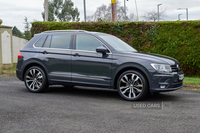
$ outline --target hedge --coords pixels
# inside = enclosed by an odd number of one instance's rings
[[[177,59],[181,64],[184,72],[186,76],[200,76],[200,21],[171,21],[167,22],[147,22],[149,23],[141,22],[140,23],[134,22],[87,22],[89,23],[81,22],[82,23],[76,22],[33,22],[31,31],[32,35],[36,33],[40,33],[44,31],[51,30],[79,29],[83,30],[101,32],[111,34],[116,36],[120,38],[139,51],[150,53],[155,53],[170,56]]]

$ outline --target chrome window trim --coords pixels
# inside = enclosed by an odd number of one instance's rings
[[[78,50],[72,49],[73,53],[74,51],[85,52],[93,53],[97,53],[99,52],[93,51],[82,50]],[[113,53],[107,53],[105,54],[111,55]]]
[[[52,48],[42,47],[44,46],[40,47],[36,47],[35,45],[42,37],[46,36],[49,37],[47,36],[60,35],[58,34],[53,34],[49,35],[44,35],[39,38],[33,45],[33,48],[44,48],[51,49],[55,49],[68,50],[73,50],[69,48],[70,49],[57,48]],[[74,34],[69,34],[72,36]],[[70,33],[65,33],[68,34]],[[46,37],[46,39],[47,39],[47,38]],[[46,40],[45,41],[46,43]]]
[[[67,50],[70,51],[68,50],[75,51],[85,52],[89,52],[92,53],[90,52],[94,53],[98,53],[95,51],[82,50],[72,49],[68,49],[58,48],[54,48],[40,47],[36,47],[35,45],[42,37],[47,36],[48,38],[49,35],[45,35],[41,36],[33,45],[33,48],[40,48],[44,49],[42,48],[49,49],[63,50]],[[91,36],[92,37],[98,40],[98,42],[99,40],[101,44],[102,42],[102,45],[106,47],[109,51],[109,53],[105,53],[111,55],[112,53],[112,51],[100,40],[96,37],[95,36],[82,33],[78,33],[78,34],[74,34],[77,35],[79,34]],[[53,36],[55,34],[51,34],[50,36]],[[65,33],[68,34],[70,33]],[[58,35],[57,33],[56,35]]]
[[[73,49],[69,49],[57,48],[52,48],[40,47],[43,49],[50,49],[63,50],[71,50]]]

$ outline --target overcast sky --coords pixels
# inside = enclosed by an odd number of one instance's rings
[[[15,26],[23,32],[24,30],[24,17],[26,16],[28,19],[28,21],[38,20],[39,21],[43,21],[41,13],[44,9],[43,6],[44,0],[0,0],[0,17],[3,21],[2,25],[13,26]],[[157,11],[157,4],[163,3],[160,7],[160,10],[167,8],[166,13],[167,17],[166,20],[174,21],[178,19],[178,14],[182,14],[181,16],[181,20],[186,20],[186,10],[177,10],[177,8],[188,8],[189,12],[189,20],[200,20],[200,0],[137,0],[137,3],[139,15],[141,21],[145,20],[140,16],[143,16],[146,11],[150,11],[154,10]],[[102,4],[109,5],[110,2],[111,4],[111,0],[86,0],[86,9],[87,15],[91,15],[95,12],[97,7],[101,6]],[[83,14],[84,16],[83,7],[83,0],[71,0],[73,1],[75,6],[79,9],[81,22],[82,21],[84,20]],[[136,0],[130,0],[125,2],[128,8],[128,10],[127,14],[134,13],[136,16],[135,1]],[[121,5],[124,5],[124,0],[119,0],[121,3]]]

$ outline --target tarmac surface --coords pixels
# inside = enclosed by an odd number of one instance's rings
[[[195,133],[200,132],[200,92],[198,88],[183,88],[174,92],[161,93],[157,95],[148,95],[143,101],[137,102],[131,102],[122,99],[116,91],[94,88],[83,87],[65,88],[62,86],[50,86],[48,90],[44,93],[37,94],[31,93],[26,89],[24,83],[20,81],[13,75],[9,76],[5,75],[0,75],[0,133],[54,133],[87,132],[85,133],[94,132],[117,132],[121,133],[140,132],[155,132],[170,133],[174,132],[179,133]]]

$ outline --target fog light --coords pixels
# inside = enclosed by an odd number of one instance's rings
[[[164,85],[160,85],[161,90],[162,89],[166,88],[166,86]]]

